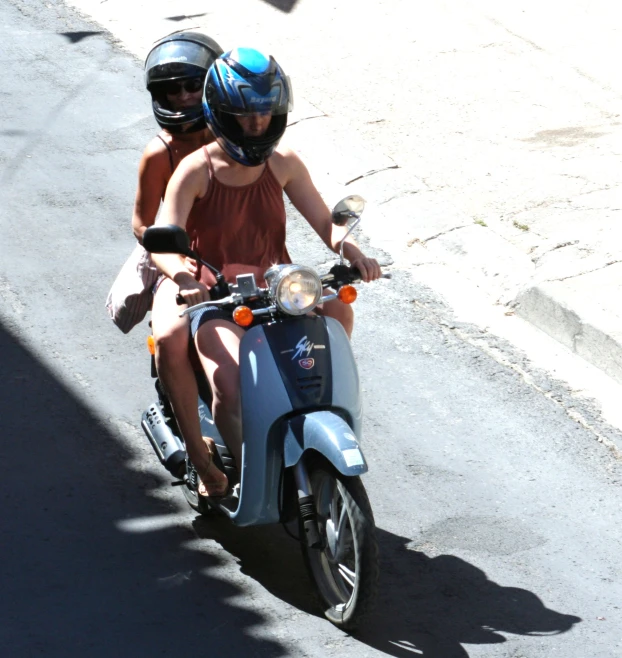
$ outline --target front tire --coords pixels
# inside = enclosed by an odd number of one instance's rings
[[[315,583],[327,618],[338,627],[349,630],[355,628],[365,616],[371,612],[376,602],[379,576],[379,553],[372,510],[364,486],[359,477],[345,477],[327,464],[321,464],[310,468],[309,475],[314,498],[319,530],[323,541],[323,549],[310,548],[303,542],[302,546],[304,558],[311,577]]]

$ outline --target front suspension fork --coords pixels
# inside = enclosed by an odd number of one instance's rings
[[[310,480],[302,457],[294,467],[294,475],[297,489],[299,509],[301,519],[307,545],[311,548],[321,549],[324,545],[320,534],[315,506],[315,502],[311,487]]]

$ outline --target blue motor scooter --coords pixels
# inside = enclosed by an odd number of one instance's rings
[[[237,276],[236,285],[227,285],[219,273],[190,249],[187,233],[177,226],[148,227],[143,239],[144,248],[153,253],[179,253],[200,261],[218,275],[211,301],[183,310],[183,315],[209,304],[232,309],[234,322],[249,327],[241,341],[239,363],[243,434],[242,465],[235,464],[213,420],[211,410],[211,392],[206,380],[200,380],[199,414],[203,435],[214,439],[218,452],[217,461],[229,478],[232,493],[218,500],[198,495],[198,481],[162,387],[156,384],[160,397],[143,415],[142,426],[161,463],[178,479],[191,506],[201,513],[221,512],[238,526],[299,522],[300,538],[306,564],[319,592],[327,619],[341,628],[352,629],[372,609],[376,596],[379,573],[377,538],[371,506],[360,477],[368,468],[360,446],[362,411],[358,372],[348,337],[338,321],[312,313],[316,305],[337,297],[349,303],[357,296],[352,284],[360,280],[359,274],[344,263],[342,241],[340,263],[320,277],[313,268],[295,264],[275,265],[265,275],[267,288],[257,287],[253,274]],[[344,198],[333,210],[333,222],[349,226],[346,238],[359,222],[365,203],[360,196]]]

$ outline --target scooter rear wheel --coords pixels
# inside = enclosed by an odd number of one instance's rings
[[[315,583],[324,608],[324,614],[336,626],[346,629],[353,629],[372,611],[376,600],[379,576],[379,553],[372,510],[364,486],[359,477],[345,477],[327,464],[309,467],[309,477],[314,498],[320,534],[325,547],[318,549],[311,548],[303,542],[302,547],[306,565]]]
[[[184,484],[181,488],[188,503],[192,509],[202,515],[206,515],[213,514],[214,512],[213,508],[207,503],[203,497],[198,494],[196,490],[188,484]],[[190,462],[186,463],[190,465],[190,469],[193,468]]]
[[[186,486],[183,486],[183,492],[186,499],[191,508],[200,514],[204,515],[213,514],[213,510],[208,503],[203,500],[197,493]]]

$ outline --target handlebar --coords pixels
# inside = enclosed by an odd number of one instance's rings
[[[344,285],[357,283],[361,283],[361,273],[358,268],[336,263],[327,274],[320,277],[323,287],[340,287]],[[231,298],[222,299],[224,298],[219,296],[210,302],[220,306],[224,303],[232,303]],[[178,292],[175,297],[177,305],[184,305],[188,302]],[[382,273],[381,278],[391,279],[391,273]],[[203,303],[208,306],[208,301]]]
[[[339,286],[361,282],[361,274],[358,268],[340,264],[337,264],[333,266],[328,274],[321,277],[321,280],[324,286]],[[389,273],[383,273],[380,278],[391,279],[391,274]]]

